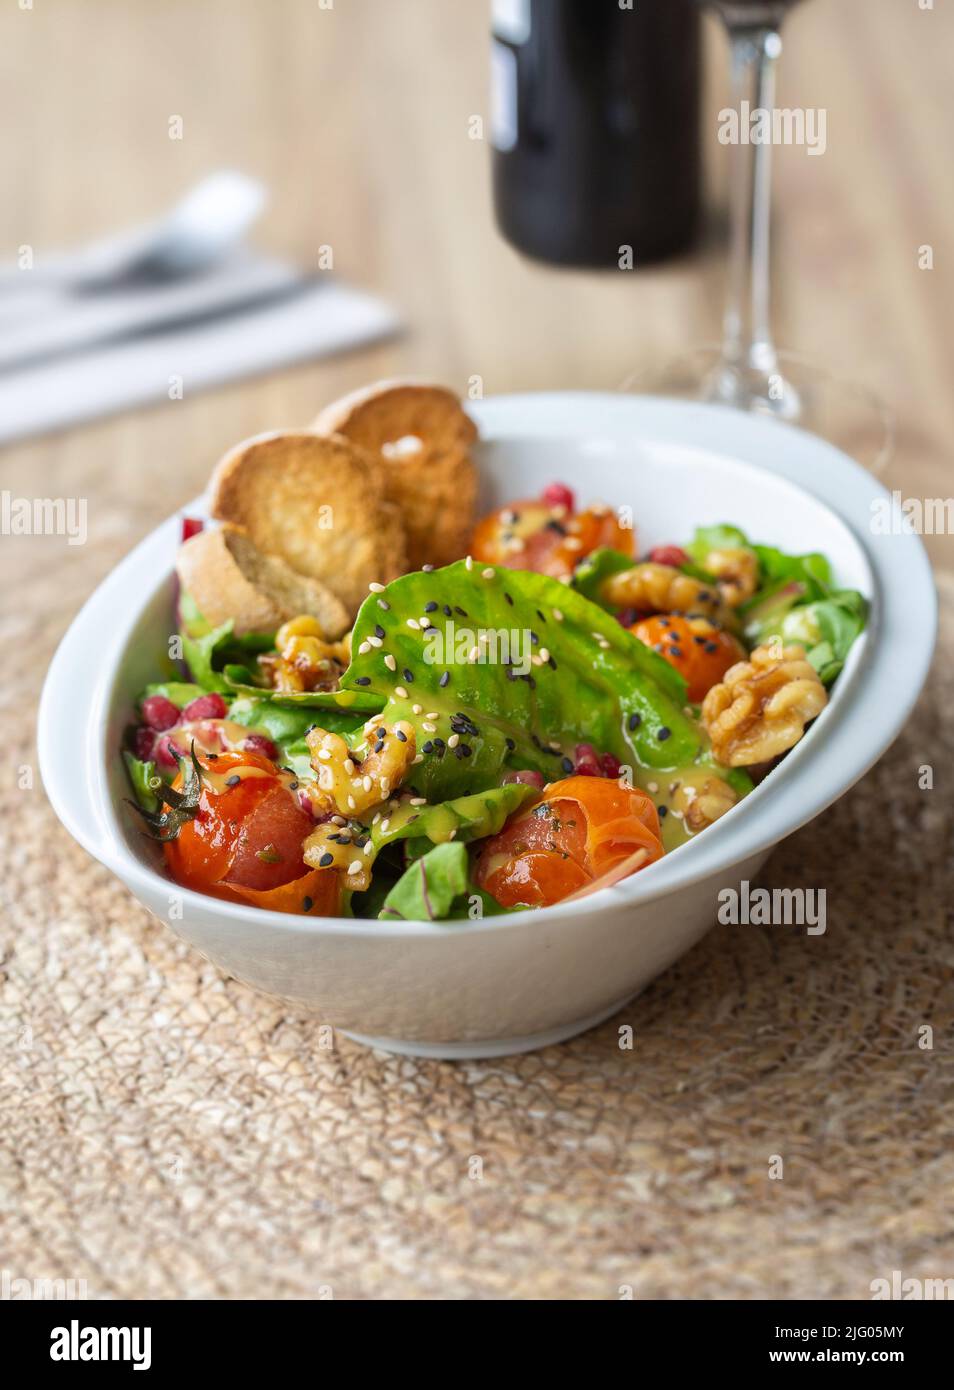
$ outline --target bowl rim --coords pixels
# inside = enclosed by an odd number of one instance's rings
[[[647,870],[575,902],[559,903],[544,909],[547,922],[645,905],[760,854],[824,810],[871,767],[898,735],[925,682],[934,648],[938,605],[929,563],[921,538],[900,526],[888,545],[874,546],[859,531],[860,515],[869,516],[875,498],[901,517],[896,499],[867,471],[829,444],[793,427],[719,406],[601,392],[534,392],[499,396],[469,403],[486,444],[526,438],[581,437],[627,446],[650,443],[699,448],[733,463],[786,480],[837,519],[862,553],[872,577],[872,616],[863,638],[855,644],[829,705],[781,766],[706,834],[670,853]],[[107,715],[119,665],[145,608],[168,582],[173,567],[163,568],[160,557],[174,552],[181,513],[176,513],[149,533],[100,584],[75,617],[52,659],[40,700],[37,739],[41,777],[56,814],[73,837],[137,893],[174,892],[187,908],[239,924],[314,935],[453,938],[478,932],[513,930],[536,918],[536,912],[453,922],[399,921],[286,914],[216,898],[182,887],[137,858],[123,841],[108,783]],[[131,579],[153,558],[162,577],[110,633],[107,644],[88,642]],[[69,761],[70,733],[81,738],[81,758]],[[86,815],[77,807],[77,775],[87,791]],[[182,510],[204,513],[203,497]],[[811,783],[802,772],[806,763],[817,770]],[[911,605],[924,621],[910,624]]]

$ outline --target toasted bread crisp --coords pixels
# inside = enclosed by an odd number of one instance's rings
[[[271,633],[290,618],[303,613],[315,617],[325,637],[336,638],[349,626],[349,613],[341,601],[321,582],[297,573],[278,558],[261,553],[243,532],[224,526],[214,530],[206,530],[190,538],[181,546],[176,563],[181,585],[189,593],[205,620],[213,627],[231,619],[237,636],[252,632]]]
[[[303,431],[264,434],[237,445],[219,463],[212,478],[212,514],[244,531],[260,551],[282,560],[294,570],[327,585],[352,615],[366,596],[370,582],[386,582],[407,571],[405,530],[399,510],[386,496],[384,467],[378,459],[342,438]]]
[[[407,529],[409,566],[416,570],[426,563],[441,566],[464,556],[475,521],[477,474],[469,452],[477,436],[476,427],[453,392],[443,387],[402,382],[382,382],[333,402],[316,419],[312,428],[323,434],[338,433],[379,457],[386,467],[387,495],[399,505]]]

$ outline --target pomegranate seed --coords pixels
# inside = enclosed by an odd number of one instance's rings
[[[689,557],[683,549],[675,545],[661,545],[649,550],[649,560],[655,563],[680,568],[689,562]]]
[[[503,779],[503,785],[514,784],[522,784],[534,787],[542,790],[545,784],[543,775],[537,771],[527,769],[507,773]]]
[[[179,766],[176,754],[178,750],[170,735],[164,734],[157,739],[154,746],[153,757],[158,765],[167,768],[173,768]]]
[[[174,726],[179,723],[181,717],[179,708],[165,696],[157,694],[147,697],[142,704],[142,716],[146,724],[155,731],[161,732]]]
[[[611,779],[618,778],[621,768],[621,763],[612,753],[603,753],[600,758],[600,765],[604,776]]]
[[[182,517],[182,542],[187,541],[195,535],[201,533],[204,528],[204,523],[201,519],[188,517]]]
[[[542,500],[551,507],[565,507],[568,513],[572,513],[575,509],[575,494],[567,485],[560,483],[552,483],[542,492]]]
[[[136,758],[144,762],[152,760],[154,745],[156,741],[156,732],[143,724],[135,730],[132,741],[132,750]]]
[[[582,776],[602,776],[597,752],[591,744],[581,743],[575,747],[575,774]]]
[[[206,719],[223,718],[227,711],[226,703],[221,695],[217,693],[210,693],[197,697],[185,706],[182,712],[182,721],[191,721]]]
[[[241,750],[259,754],[274,761],[278,755],[277,745],[270,739],[260,734],[252,734],[242,740],[240,746]]]

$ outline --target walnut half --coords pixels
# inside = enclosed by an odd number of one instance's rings
[[[806,725],[818,715],[827,703],[827,694],[815,670],[805,658],[805,650],[801,646],[780,647],[776,644],[755,648],[749,661],[736,663],[726,673],[723,681],[709,689],[702,706],[702,720],[711,740],[714,757],[725,766],[746,766],[771,759],[794,746],[802,736]]]

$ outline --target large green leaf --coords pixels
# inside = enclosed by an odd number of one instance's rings
[[[376,849],[395,841],[423,837],[436,844],[456,839],[463,842],[496,834],[501,830],[509,817],[536,794],[535,789],[524,784],[512,783],[434,805],[416,806],[406,803],[371,827],[372,838]]]
[[[342,689],[385,699],[384,722],[405,718],[414,724],[423,761],[413,769],[412,786],[432,802],[497,785],[504,767],[536,769],[549,781],[567,773],[576,743],[587,742],[628,764],[665,770],[695,760],[706,742],[698,724],[685,709],[685,681],[672,667],[592,602],[559,581],[540,574],[474,565],[461,561],[438,571],[407,574],[364,601],[352,637],[353,661],[341,679]]]

